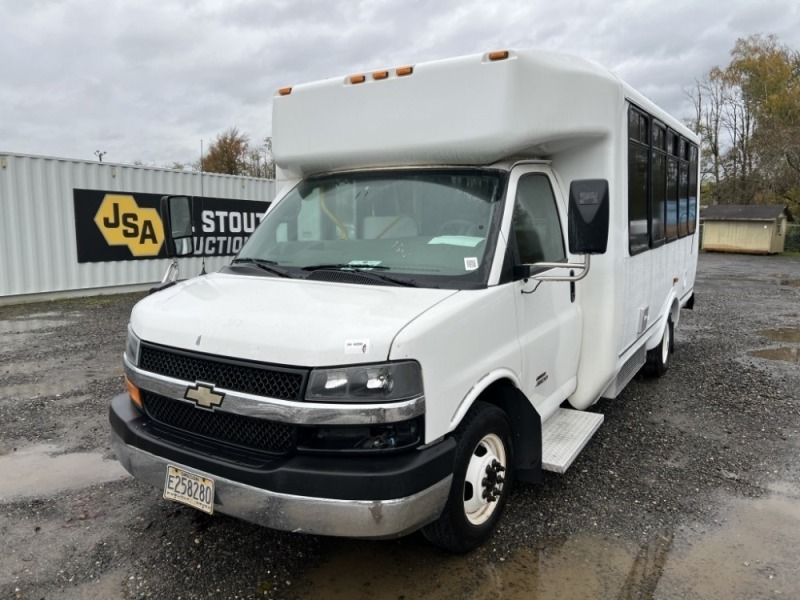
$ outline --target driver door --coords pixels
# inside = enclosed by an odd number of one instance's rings
[[[574,289],[569,282],[551,281],[539,281],[531,279],[514,281],[519,342],[521,351],[523,391],[533,403],[544,422],[576,388],[576,377],[581,341],[580,315],[574,296]],[[510,231],[511,252],[518,264],[532,264],[544,262],[567,262],[565,239],[566,204],[551,171],[544,165],[524,165],[513,169],[511,181],[511,192],[514,202]],[[532,268],[532,275],[547,273],[551,268]]]

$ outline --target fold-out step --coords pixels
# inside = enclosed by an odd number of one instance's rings
[[[542,469],[562,473],[566,471],[600,426],[605,418],[602,414],[584,412],[576,410],[559,408],[544,424],[542,430]]]

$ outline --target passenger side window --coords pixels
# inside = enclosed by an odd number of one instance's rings
[[[558,262],[566,259],[562,231],[554,196],[548,177],[542,174],[530,174],[522,177],[518,184],[515,202],[512,225],[516,238],[521,261],[524,265],[539,262]]]

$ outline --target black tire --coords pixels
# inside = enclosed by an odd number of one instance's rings
[[[422,530],[427,540],[438,547],[453,553],[466,553],[478,547],[489,538],[503,511],[513,483],[513,467],[514,461],[511,428],[506,414],[496,406],[479,401],[470,409],[454,434],[458,444],[451,490],[446,504],[440,517]]]
[[[671,317],[668,317],[667,324],[664,330],[661,341],[658,346],[647,353],[647,358],[645,366],[645,373],[653,377],[661,377],[667,372],[669,365],[669,356],[674,350],[674,329]]]

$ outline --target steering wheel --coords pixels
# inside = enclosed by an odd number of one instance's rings
[[[468,236],[481,236],[480,226],[476,223],[465,219],[455,219],[445,222],[439,229],[439,235]]]

